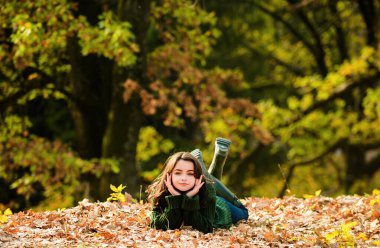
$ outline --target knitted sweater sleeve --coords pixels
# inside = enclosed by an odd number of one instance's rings
[[[164,209],[163,209],[159,207],[154,207],[152,211],[151,219],[151,223],[150,226],[157,229],[167,230],[170,229],[177,229],[181,226],[183,221],[183,217],[181,209],[183,199],[183,195],[176,196],[170,195],[165,197],[165,199],[168,204],[168,206]]]
[[[215,192],[210,194],[209,193],[206,206],[201,208],[199,202],[199,195],[193,196],[195,197],[190,198],[185,195],[184,196],[182,204],[183,213],[184,225],[189,225],[196,229],[205,233],[209,233],[213,231],[213,224],[215,216],[216,200]]]

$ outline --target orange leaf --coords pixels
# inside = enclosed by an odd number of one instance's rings
[[[37,73],[33,73],[29,75],[28,78],[29,81],[34,79],[38,77],[39,75]]]
[[[271,242],[275,240],[276,238],[273,232],[269,231],[264,234],[264,239],[267,241]]]
[[[99,233],[99,234],[106,239],[112,239],[115,235],[109,232],[103,232]]]
[[[375,208],[374,206],[372,213],[371,218],[374,219],[380,218],[380,206],[376,206]]]
[[[176,237],[182,236],[181,235],[181,231],[177,230],[178,231],[174,231],[176,232],[174,233]]]

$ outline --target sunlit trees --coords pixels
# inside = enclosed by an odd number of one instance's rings
[[[267,2],[248,1],[250,5],[271,19],[265,23],[265,28],[256,27],[262,32],[249,32],[244,39],[249,51],[267,54],[267,73],[256,80],[273,84],[286,89],[286,101],[275,97],[260,102],[261,110],[264,116],[263,124],[271,129],[287,149],[288,173],[286,178],[289,184],[296,166],[311,165],[325,168],[334,167],[337,181],[325,186],[326,190],[335,191],[342,187],[347,194],[357,179],[370,180],[379,168],[379,125],[378,96],[380,77],[379,44],[379,3],[375,1],[274,1]],[[365,188],[355,188],[354,192],[360,192]],[[286,184],[280,194],[285,194]]]
[[[106,174],[99,178],[87,178],[91,183],[92,195],[98,199],[106,199],[109,184],[126,184],[129,192],[134,193],[140,191],[139,172],[136,156],[139,138],[148,136],[139,133],[144,126],[152,126],[166,138],[188,142],[187,148],[211,144],[217,135],[230,136],[240,145],[237,149],[241,151],[249,139],[269,143],[272,137],[254,121],[261,117],[256,106],[246,99],[228,96],[226,92],[229,87],[247,87],[239,70],[225,70],[218,68],[206,68],[206,60],[219,34],[215,27],[216,19],[214,15],[205,11],[191,1],[176,1],[172,0],[152,1],[123,0],[115,1],[58,1],[1,1],[0,57],[2,62],[0,66],[0,111],[3,118],[12,114],[20,115],[27,119],[24,109],[33,108],[33,100],[57,99],[70,115],[75,131],[74,147],[82,158],[116,158],[121,162],[119,175]],[[247,139],[240,139],[243,134]]]

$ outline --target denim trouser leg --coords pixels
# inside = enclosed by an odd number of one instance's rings
[[[228,206],[231,212],[232,220],[233,224],[234,224],[241,220],[247,220],[248,218],[248,210],[245,206],[241,206],[240,208],[234,205],[228,201],[226,200],[222,197],[216,196],[222,199]]]

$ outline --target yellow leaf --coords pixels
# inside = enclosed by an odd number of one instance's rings
[[[357,225],[358,224],[355,220],[354,222],[350,222],[342,224],[341,227],[343,232],[347,232],[351,230],[352,228],[353,227]]]
[[[179,236],[181,236],[181,231],[175,231],[175,235],[178,239]]]
[[[308,199],[315,197],[315,195],[305,194],[303,194],[303,198]]]
[[[361,232],[358,236],[359,238],[365,241],[366,239],[367,241],[367,238],[365,234]]]
[[[28,78],[29,81],[34,79],[38,77],[39,75],[37,73],[33,73],[29,75]]]
[[[0,223],[7,223],[8,221],[8,217],[5,215],[0,215]]]
[[[373,205],[378,204],[380,205],[380,195],[378,196],[376,196],[376,198],[371,200],[370,203],[371,206],[375,206]]]
[[[374,240],[372,243],[373,245],[380,246],[380,240]]]
[[[315,196],[319,196],[321,194],[321,190],[319,190],[315,192]]]
[[[289,97],[288,99],[288,103],[287,101],[289,109],[294,110],[296,110],[299,106],[299,100],[295,97]]]
[[[333,239],[339,235],[339,232],[338,231],[334,231],[334,232],[329,233],[326,235],[326,239],[328,243]]]
[[[315,197],[318,197],[320,195],[321,191],[322,190],[317,190],[319,191],[316,191],[314,195],[308,194],[303,194],[303,198],[308,199]]]
[[[380,190],[376,189],[374,189],[372,193],[374,195],[380,195]]]
[[[12,211],[8,208],[4,211],[4,215],[12,215]]]
[[[119,193],[120,192],[127,186],[123,186],[122,184],[120,184],[117,189]]]
[[[110,188],[111,190],[115,192],[118,192],[117,188],[113,185],[111,183]]]

